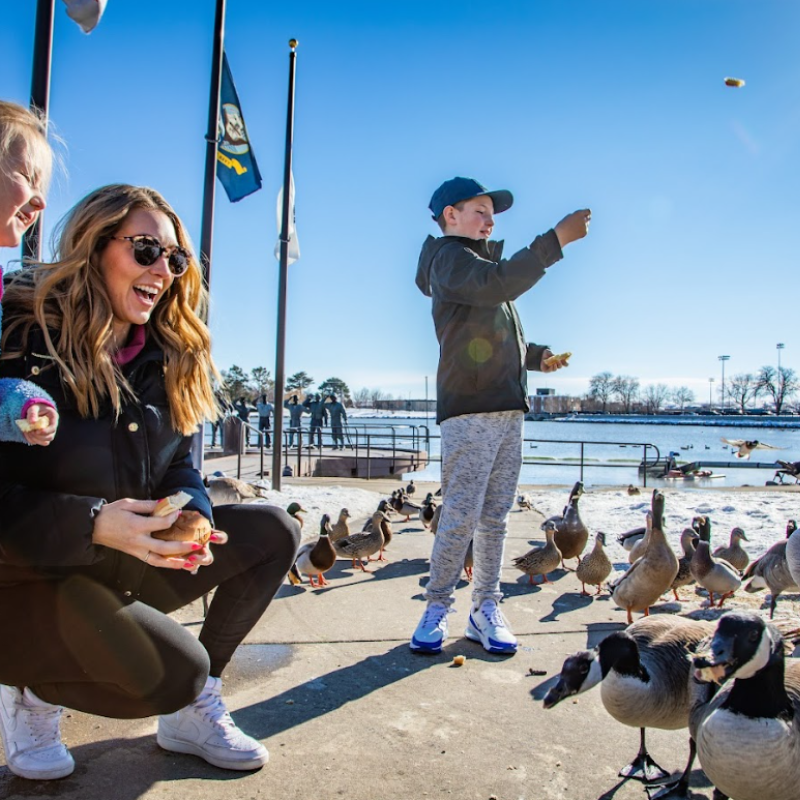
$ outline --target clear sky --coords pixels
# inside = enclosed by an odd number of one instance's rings
[[[495,233],[512,253],[576,208],[592,207],[592,230],[518,305],[528,339],[574,353],[570,368],[548,379],[532,372],[529,387],[548,385],[570,395],[585,392],[591,375],[604,371],[694,388],[700,402],[708,397],[709,376],[720,382],[719,354],[730,355],[726,376],[777,363],[776,343],[785,343],[780,363],[800,370],[798,231],[800,224],[800,5],[792,0],[458,0],[256,2],[227,0],[226,48],[265,188],[233,206],[218,185],[211,285],[214,355],[220,367],[275,367],[278,266],[274,258],[276,193],[282,183],[289,38],[298,37],[295,148],[296,215],[302,258],[290,269],[286,362],[287,375],[303,369],[319,382],[331,377],[402,396],[424,397],[426,375],[433,397],[438,352],[428,301],[413,284],[417,258],[424,236],[438,232],[425,207],[438,183],[460,173],[515,193],[515,206],[497,218]],[[100,184],[119,181],[154,185],[174,205],[199,245],[214,0],[110,0],[99,28],[86,37],[57,2],[50,115],[66,146],[66,171],[53,186],[44,233],[75,201]],[[0,97],[28,103],[35,2],[2,3]],[[742,89],[725,88],[726,75],[746,79]],[[1,250],[0,264],[18,255]]]

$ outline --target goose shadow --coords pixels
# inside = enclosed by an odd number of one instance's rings
[[[550,622],[558,620],[560,614],[564,614],[585,608],[593,604],[594,600],[593,596],[585,596],[578,593],[565,593],[554,599],[551,611],[540,619],[541,622]]]

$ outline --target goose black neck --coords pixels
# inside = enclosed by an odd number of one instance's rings
[[[777,718],[789,721],[794,717],[794,711],[786,691],[784,681],[785,667],[783,654],[781,650],[772,653],[769,662],[751,678],[735,680],[730,693],[722,705],[727,710],[752,718]]]
[[[605,678],[612,668],[619,674],[638,678],[644,681],[649,681],[649,675],[641,662],[638,645],[633,637],[625,631],[613,633],[604,639],[598,647],[598,651],[602,675]]]

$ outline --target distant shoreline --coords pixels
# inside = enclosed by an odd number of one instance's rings
[[[572,414],[557,419],[551,417],[542,419],[560,422],[578,422],[627,424],[670,425],[687,425],[717,427],[796,428],[800,428],[800,417],[776,417],[733,415],[732,416],[700,415],[685,416],[671,415],[594,415]]]

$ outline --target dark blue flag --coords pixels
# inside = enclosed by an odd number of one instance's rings
[[[236,202],[260,189],[262,185],[262,180],[248,137],[236,90],[233,81],[226,54],[223,53],[223,66],[220,93],[220,112],[217,163],[217,176],[221,182],[231,202]]]

